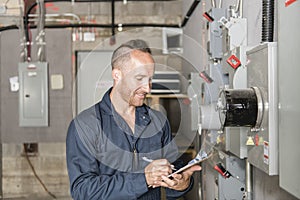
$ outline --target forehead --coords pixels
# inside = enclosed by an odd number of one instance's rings
[[[126,71],[127,71],[133,74],[139,74],[139,73],[143,74],[147,74],[151,73],[151,77],[154,72],[154,68],[155,64],[153,59],[151,55],[149,53],[143,52],[136,50],[135,50],[131,52],[131,63],[128,67]]]
[[[135,67],[130,70],[128,74],[132,75],[133,76],[145,76],[149,77],[153,76],[154,72],[154,66],[153,64],[151,65],[146,65],[138,67]]]

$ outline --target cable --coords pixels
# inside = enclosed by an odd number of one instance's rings
[[[184,16],[184,20],[182,22],[181,27],[184,27],[188,21],[190,17],[193,13],[197,6],[200,2],[202,0],[195,0],[189,9],[185,17]]]
[[[26,144],[23,144],[24,148],[25,157],[31,169],[34,174],[35,178],[37,179],[44,189],[49,195],[55,199],[57,199],[56,196],[49,191],[48,190],[45,185],[39,177],[36,172],[33,165],[32,164],[29,158],[27,151],[25,150],[26,148]]]
[[[109,24],[59,24],[55,25],[45,25],[45,28],[50,28],[48,29],[55,28],[76,28],[80,27],[85,28],[93,27],[94,28],[111,28],[111,25]],[[168,27],[179,28],[179,26],[174,24],[122,24],[122,27]],[[20,28],[18,26],[14,25],[9,25],[11,26],[1,27],[0,28],[0,32],[8,30],[16,29]],[[35,25],[29,25],[28,27],[33,28],[31,29],[38,27]]]
[[[18,29],[18,26],[16,25],[8,25],[10,26],[0,27],[0,32],[8,30]]]
[[[112,0],[111,3],[111,10],[112,14],[111,18],[112,22],[111,20],[112,35],[114,38],[115,33],[115,0]]]

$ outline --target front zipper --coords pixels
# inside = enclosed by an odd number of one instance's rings
[[[137,155],[137,151],[135,147],[133,149],[133,168],[135,172],[137,169],[138,164],[137,161],[138,163]]]

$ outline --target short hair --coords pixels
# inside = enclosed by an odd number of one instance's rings
[[[137,49],[147,53],[151,54],[151,50],[148,45],[146,41],[139,39],[134,39],[136,40],[131,40],[125,43],[125,45],[131,46],[133,50],[134,49]]]
[[[111,63],[112,69],[115,69],[116,67],[120,67],[125,65],[130,61],[131,57],[131,55],[130,55],[133,50],[138,50],[147,53],[151,54],[151,51],[148,45],[144,40],[137,39],[135,40],[131,40],[123,44],[114,51],[112,56]]]
[[[133,49],[130,46],[122,44],[121,46],[116,49],[113,53],[112,57],[111,62],[112,69],[114,69],[118,67],[120,67],[124,65],[129,62],[131,58],[130,53],[131,53]]]

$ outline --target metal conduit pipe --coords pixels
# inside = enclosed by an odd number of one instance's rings
[[[39,8],[39,19],[37,29],[37,35],[35,39],[38,47],[37,49],[37,53],[38,61],[42,62],[45,61],[46,61],[45,46],[46,46],[45,39],[45,29],[44,31],[45,23],[45,7],[44,0],[38,0]]]
[[[239,11],[239,15],[242,19],[243,15],[243,0],[237,0],[235,11],[235,13],[238,13]]]
[[[253,182],[252,177],[252,167],[250,163],[249,164],[248,159],[245,159],[246,171],[246,189],[245,198],[243,199],[248,200],[252,200],[253,196],[253,190],[252,186]]]
[[[164,27],[177,28],[184,27],[188,21],[190,16],[192,15],[194,11],[197,6],[201,1],[202,0],[195,0],[188,11],[184,18],[181,25],[167,24],[156,24],[148,23],[150,24],[140,23],[122,24],[122,27]],[[108,24],[62,24],[60,25],[45,25],[45,28],[76,28],[80,27],[84,28],[84,27],[105,28],[111,28],[112,26]],[[27,11],[24,17],[25,32],[27,41],[29,40],[27,25],[29,21],[28,18],[31,11],[37,4],[35,3],[30,6],[30,7]],[[19,28],[15,25],[11,25],[11,26],[4,27],[0,27],[0,32],[3,31],[14,29],[18,29]],[[44,0],[45,3],[50,2],[71,2],[74,0]],[[74,2],[101,2],[103,1],[96,0],[92,0],[88,1],[84,0],[77,0]],[[36,28],[36,25],[29,25],[30,28]],[[171,0],[164,0],[167,1],[173,1]],[[117,27],[116,23],[114,26]],[[114,0],[117,1],[119,0]]]
[[[216,8],[216,1],[215,0],[211,0],[211,6],[214,8]]]
[[[45,17],[48,18],[60,17],[64,18],[67,17],[71,17],[75,19],[75,21],[79,23],[80,25],[81,21],[78,15],[76,15],[72,13],[64,13],[62,14],[46,14]],[[36,14],[29,14],[29,17],[38,17],[38,15]],[[36,20],[29,20],[31,22]]]
[[[262,0],[262,42],[273,42],[274,24],[274,0]]]
[[[236,13],[239,12],[240,8],[240,0],[237,0],[236,3],[235,11]]]
[[[84,28],[85,27],[104,28],[112,28],[112,25],[108,24],[63,24],[61,25],[45,25],[45,28],[63,28],[74,27],[72,28],[80,27]],[[148,23],[150,24],[140,23],[133,23],[129,24],[122,24],[122,27],[170,27],[177,28],[181,27],[179,25],[169,24],[156,24]],[[31,5],[26,14],[24,18],[25,22],[25,24],[27,23],[28,25],[28,17],[31,11],[37,4],[35,3],[32,5]],[[190,16],[193,12],[196,6],[195,3],[196,1],[197,5],[200,1],[201,0],[196,0],[193,4],[189,10],[189,11],[186,16]],[[69,0],[46,0],[43,2],[62,2],[67,1]],[[36,27],[33,25],[34,26],[29,26],[32,28]],[[114,28],[115,27],[118,25],[114,24]],[[186,17],[187,20],[190,17]],[[184,24],[187,22],[183,21]],[[111,20],[114,21],[114,19]]]
[[[165,25],[165,27],[184,27],[189,19],[190,17],[193,13],[197,6],[201,1],[202,0],[195,0],[189,9],[183,20],[181,25],[180,26],[172,25]],[[28,24],[28,17],[31,11],[37,4],[38,3],[35,3],[31,5],[26,14],[24,18],[25,24],[25,26],[27,22]],[[73,2],[70,0],[44,0],[45,3],[50,2]],[[90,1],[84,0],[75,0],[75,2],[108,2],[104,0],[103,1],[95,0],[88,0]],[[154,24],[152,25],[148,25],[150,26],[158,27],[162,27],[162,26],[158,24],[157,26]],[[134,24],[131,26],[136,26],[139,24],[134,25]],[[173,1],[171,0],[164,0],[167,1]],[[112,8],[112,12],[114,9],[115,8]],[[114,1],[118,1],[119,0],[114,0]],[[124,24],[121,25],[124,27]],[[115,3],[113,2],[112,4],[112,5]],[[211,0],[214,1],[216,0]],[[114,27],[116,26],[115,24]],[[127,26],[128,27],[131,25]],[[149,1],[151,0],[147,0]],[[115,6],[111,6],[113,7]],[[113,13],[112,14],[113,16]]]
[[[239,5],[240,9],[240,13],[239,11],[240,15],[239,15],[242,19],[243,17],[243,0],[240,0],[240,7]]]
[[[222,8],[222,0],[219,0],[219,7],[217,8]]]
[[[28,54],[26,44],[25,30],[24,25],[24,18],[23,20],[24,12],[24,1],[19,0],[18,3],[19,1],[20,8],[19,6],[20,12],[20,24],[19,28],[20,30],[19,32],[21,40],[21,49],[20,58],[21,60],[19,61],[23,62],[27,60]]]

